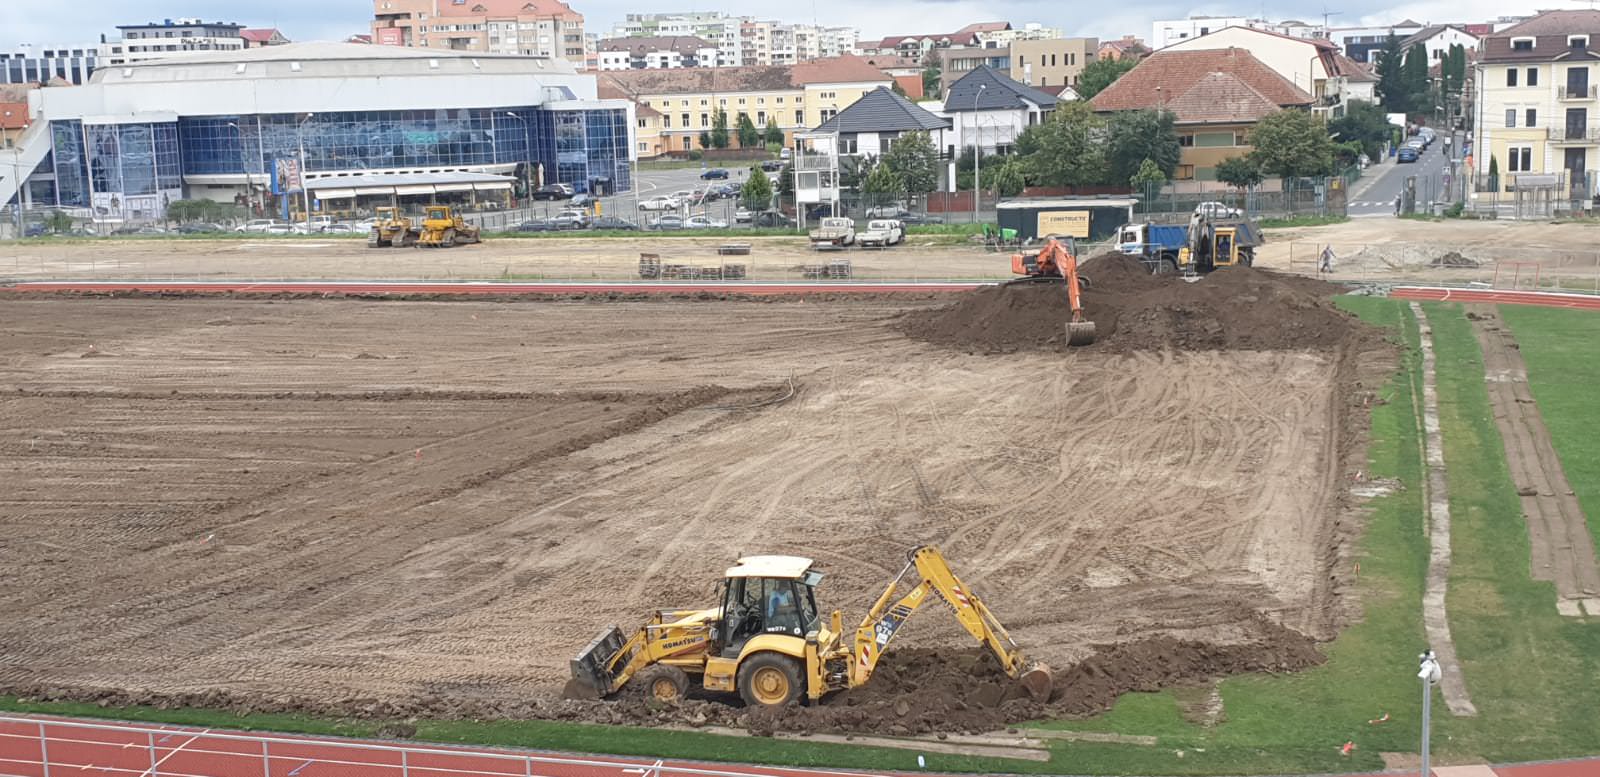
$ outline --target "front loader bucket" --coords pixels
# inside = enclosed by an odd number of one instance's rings
[[[1066,323],[1067,342],[1069,346],[1082,346],[1092,344],[1096,338],[1096,328],[1093,322],[1081,321]]]
[[[1053,689],[1053,672],[1049,666],[1041,663],[1033,666],[1023,672],[1019,679],[1020,683],[1034,701],[1043,702],[1050,700]]]
[[[611,669],[612,661],[622,649],[626,641],[619,627],[613,626],[605,630],[570,662],[572,678],[565,686],[563,696],[570,699],[598,699],[610,694],[615,677]]]

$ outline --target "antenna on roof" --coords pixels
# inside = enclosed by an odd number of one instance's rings
[[[1325,35],[1328,35],[1330,17],[1336,15],[1341,15],[1343,12],[1331,12],[1327,10],[1327,6],[1325,4],[1322,14],[1324,18],[1323,30]]]

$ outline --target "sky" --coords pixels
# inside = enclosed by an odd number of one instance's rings
[[[1536,8],[1589,7],[1589,2],[1566,0],[1265,0],[1143,0],[1108,10],[1097,0],[872,0],[801,0],[776,19],[783,21],[856,26],[866,40],[890,35],[950,32],[974,21],[1004,20],[1018,26],[1031,21],[1062,28],[1066,34],[1116,38],[1129,33],[1148,38],[1153,20],[1183,18],[1193,14],[1262,16],[1277,20],[1291,18],[1319,22],[1326,10],[1332,26],[1381,25],[1409,18],[1425,23],[1489,21],[1503,14],[1530,13]],[[0,50],[13,51],[26,42],[37,48],[97,42],[103,34],[114,41],[118,36],[114,26],[181,17],[237,22],[248,26],[277,27],[293,40],[339,40],[355,33],[368,32],[373,0],[277,0],[271,3],[240,3],[235,0],[77,0],[73,2],[43,2],[39,0],[0,0]],[[751,3],[738,0],[568,0],[574,9],[585,15],[589,32],[606,32],[627,13],[696,10],[751,14]]]

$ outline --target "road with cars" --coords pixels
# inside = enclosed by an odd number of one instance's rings
[[[1381,164],[1368,167],[1366,174],[1372,181],[1358,182],[1348,204],[1348,215],[1354,218],[1396,216],[1396,200],[1405,189],[1407,178],[1416,177],[1416,205],[1418,212],[1427,208],[1430,199],[1440,196],[1449,183],[1452,172],[1450,157],[1444,141],[1445,134],[1440,134],[1432,144],[1420,152],[1415,162],[1399,162],[1397,153]],[[1459,136],[1451,140],[1449,151],[1458,151]]]

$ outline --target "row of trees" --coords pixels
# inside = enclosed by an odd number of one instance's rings
[[[1134,176],[1148,160],[1165,180],[1169,180],[1178,164],[1180,148],[1174,113],[1154,110],[1119,112],[1108,117],[1097,115],[1083,100],[1061,104],[1046,122],[1027,128],[1017,140],[1019,171],[1028,183],[1043,186],[1131,186]]]
[[[1391,33],[1382,49],[1377,52],[1378,96],[1382,107],[1388,112],[1412,115],[1431,115],[1461,93],[1466,79],[1466,52],[1460,44],[1451,45],[1440,62],[1440,78],[1435,82],[1429,75],[1431,64],[1426,46],[1420,43],[1403,50],[1399,37]]]
[[[755,126],[748,114],[740,113],[734,133],[740,148],[755,148],[773,144],[780,145],[784,142],[784,134],[777,124],[775,118],[769,118],[766,127],[762,129]],[[726,111],[719,108],[712,118],[712,126],[699,134],[699,144],[702,149],[725,149],[729,147],[731,138]]]

